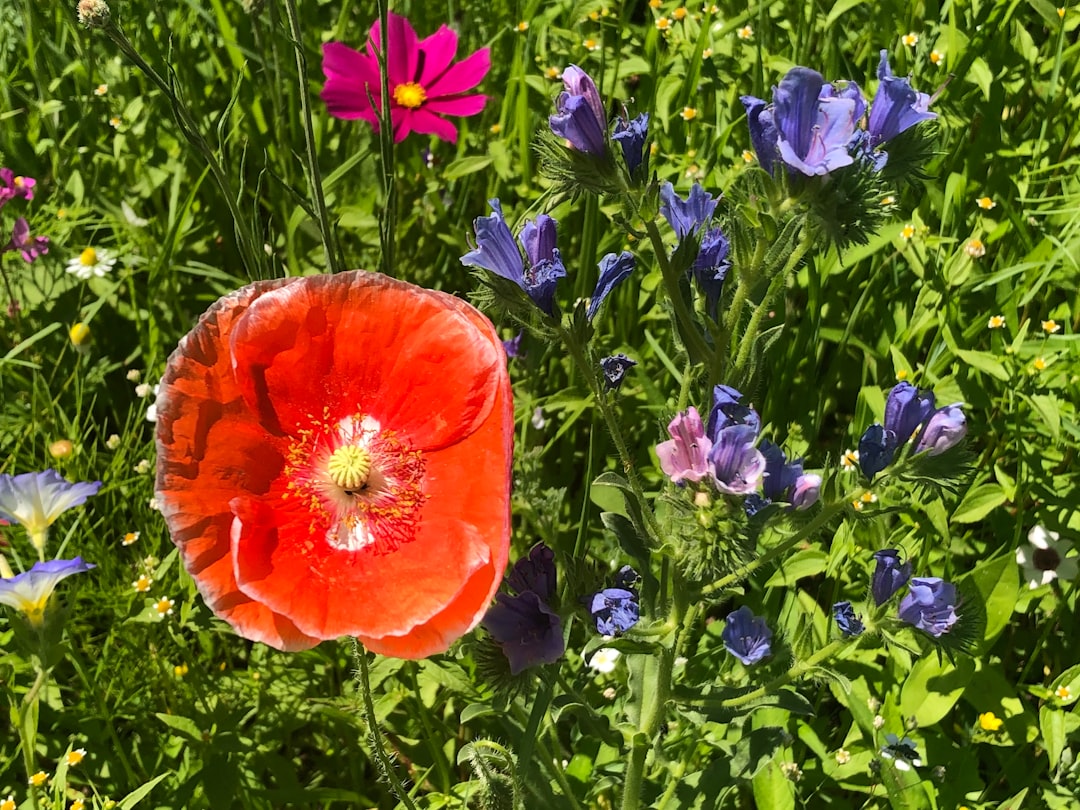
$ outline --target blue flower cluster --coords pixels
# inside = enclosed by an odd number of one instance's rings
[[[589,600],[589,612],[594,620],[597,631],[603,635],[613,636],[626,632],[638,622],[640,614],[636,584],[640,575],[629,566],[623,566],[616,575],[614,586],[595,593]]]
[[[671,183],[665,181],[660,190],[660,212],[675,232],[681,243],[690,238],[698,239],[698,248],[690,270],[701,291],[705,295],[707,308],[711,316],[715,318],[724,280],[731,267],[730,242],[718,226],[711,224],[718,201],[696,183],[692,186],[688,197],[684,199],[677,195]]]
[[[934,457],[957,445],[967,434],[966,420],[959,402],[935,410],[935,399],[932,391],[918,389],[906,381],[898,384],[890,391],[886,402],[884,424],[872,424],[863,434],[859,442],[859,464],[865,476],[871,480],[891,463],[898,449],[905,445],[918,432],[914,453],[927,452]]]
[[[956,586],[935,577],[911,578],[912,566],[910,561],[901,563],[899,551],[892,549],[884,549],[873,554],[876,564],[871,577],[871,596],[877,606],[881,606],[891,599],[906,583],[910,589],[900,602],[898,612],[900,619],[937,638],[949,632],[959,619],[958,608],[960,603]],[[838,616],[837,625],[847,634]]]

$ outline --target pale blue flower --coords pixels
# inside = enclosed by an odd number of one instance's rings
[[[36,563],[29,571],[10,578],[0,579],[0,603],[14,608],[24,614],[32,626],[39,627],[43,623],[47,604],[58,583],[65,578],[74,574],[85,572],[97,566],[83,561],[81,557],[70,560],[54,560]]]
[[[33,472],[13,476],[5,474],[0,475],[0,518],[19,523],[26,529],[39,557],[43,557],[45,545],[49,528],[61,514],[70,509],[83,504],[88,497],[96,494],[102,485],[100,481],[72,483],[67,481],[51,468],[39,473]]]

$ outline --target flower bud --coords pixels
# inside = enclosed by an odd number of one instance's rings
[[[965,437],[967,430],[966,419],[959,403],[955,403],[938,410],[933,414],[923,431],[916,446],[916,454],[927,450],[931,456],[936,456],[948,450],[956,445]]]
[[[77,15],[79,23],[88,28],[102,28],[108,23],[111,15],[110,9],[105,0],[80,0],[77,6]]]
[[[813,473],[807,473],[802,475],[797,479],[790,497],[792,506],[797,510],[803,510],[807,509],[817,502],[820,496],[820,489],[822,482],[821,476]]]
[[[875,553],[874,557],[877,563],[871,579],[871,591],[875,604],[880,606],[890,599],[909,579],[911,572],[911,561],[901,564],[898,550],[892,549],[885,549]]]

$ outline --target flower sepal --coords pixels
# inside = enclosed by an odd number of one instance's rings
[[[624,193],[626,189],[624,177],[609,148],[602,154],[593,154],[569,147],[563,140],[549,130],[540,130],[532,145],[538,159],[538,168],[541,175],[554,183],[556,198],[560,195],[575,198],[584,193],[600,195],[615,195]]]

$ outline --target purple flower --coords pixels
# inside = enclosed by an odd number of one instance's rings
[[[708,419],[707,433],[715,445],[717,435],[720,430],[733,425],[742,424],[750,426],[756,434],[760,429],[760,417],[752,407],[740,403],[744,396],[737,390],[727,385],[715,385],[713,392],[713,402]]]
[[[678,196],[670,182],[666,182],[661,186],[660,195],[661,202],[660,211],[673,229],[680,240],[692,233],[696,233],[701,226],[710,220],[715,210],[718,200],[706,192],[698,183],[694,183],[686,201]]]
[[[895,450],[892,433],[888,431],[881,425],[875,423],[868,428],[860,438],[858,448],[860,469],[871,482],[876,474],[887,467],[891,463]]]
[[[37,181],[33,178],[16,175],[13,170],[5,167],[0,169],[0,208],[9,200],[19,197],[27,201],[32,200],[34,195],[33,190]]]
[[[708,457],[713,444],[705,434],[701,419],[695,407],[691,406],[684,412],[679,414],[669,423],[668,431],[672,439],[656,445],[656,451],[662,471],[677,485],[688,481],[698,482],[710,475],[711,469]]]
[[[500,593],[496,595],[496,604],[490,608],[482,621],[482,625],[499,645],[509,662],[511,674],[516,675],[528,668],[557,661],[565,652],[561,620],[558,614],[553,611],[537,593],[528,589],[515,597]]]
[[[911,578],[908,594],[901,600],[899,607],[899,616],[902,621],[913,625],[936,638],[950,631],[959,618],[956,612],[958,600],[955,586],[935,577]]]
[[[599,279],[590,301],[587,312],[587,317],[591,321],[601,305],[608,295],[616,286],[627,278],[635,267],[635,258],[630,252],[624,251],[617,255],[613,253],[606,254],[599,263]]]
[[[508,586],[519,595],[530,591],[537,594],[542,600],[547,601],[554,595],[557,583],[557,573],[555,568],[553,551],[543,543],[539,543],[531,549],[528,556],[517,561],[508,577]]]
[[[745,495],[751,493],[757,488],[765,469],[765,459],[761,452],[755,448],[756,432],[751,426],[740,424],[719,430],[709,454],[709,460],[712,466],[712,475],[715,486],[722,492],[735,495]]]
[[[790,497],[790,503],[795,510],[806,510],[819,500],[822,481],[821,476],[813,473],[804,473],[797,479]]]
[[[765,460],[765,465],[762,484],[764,497],[770,501],[788,501],[789,494],[803,473],[801,459],[788,464],[786,455],[782,449],[769,440],[765,439],[760,444],[759,448]]]
[[[600,359],[600,364],[607,390],[617,390],[621,385],[629,369],[637,365],[637,362],[620,353]]]
[[[5,604],[23,613],[32,626],[40,627],[43,623],[48,602],[57,584],[66,577],[93,569],[95,565],[84,562],[81,557],[69,560],[55,560],[35,563],[31,570],[6,579],[0,579],[0,604]]]
[[[606,140],[607,122],[603,105],[594,82],[589,75],[575,65],[569,65],[563,72],[562,77],[565,89],[556,100],[557,112],[549,117],[549,125],[554,133],[568,141],[573,148],[586,153],[601,156],[607,152]]]
[[[29,224],[25,218],[19,217],[15,222],[11,239],[7,245],[0,249],[0,253],[19,250],[23,259],[29,264],[41,255],[48,253],[49,240],[47,236],[31,237]]]
[[[859,106],[849,94],[835,94],[831,85],[826,85],[820,73],[803,67],[795,67],[789,71],[774,90],[773,116],[778,132],[778,143],[781,159],[789,166],[806,175],[823,175],[854,162],[847,146],[855,132]]]
[[[956,445],[965,437],[967,430],[966,419],[962,410],[961,403],[954,403],[938,410],[930,417],[920,436],[915,449],[916,453],[928,451],[930,456],[936,456],[950,449]]]
[[[912,567],[910,560],[901,564],[899,553],[896,549],[886,549],[876,552],[873,556],[877,563],[871,579],[871,593],[876,605],[880,606],[890,599],[909,579]]]
[[[760,164],[768,173],[773,174],[773,167],[778,155],[778,147],[779,133],[775,125],[772,106],[767,104],[764,100],[749,95],[739,98],[746,110],[751,142]]]
[[[690,270],[706,298],[707,310],[714,319],[726,276],[732,265],[729,255],[730,249],[730,242],[719,227],[709,229],[702,235],[698,254]]]
[[[887,435],[892,434],[891,441],[894,448],[905,444],[917,428],[929,419],[934,409],[934,395],[932,391],[918,389],[906,381],[899,383],[891,389],[888,395],[885,408],[884,429]]]
[[[528,262],[524,262],[504,218],[499,200],[495,198],[489,201],[493,214],[475,219],[476,247],[459,259],[463,265],[476,267],[490,271],[517,284],[544,313],[554,316],[554,294],[557,281],[566,275],[556,244],[556,222],[544,213],[524,225],[520,237]]]
[[[524,331],[519,331],[516,336],[508,340],[501,341],[508,358],[518,358],[524,356],[524,352],[521,347]]]
[[[874,97],[867,126],[869,134],[869,146],[873,148],[893,138],[920,122],[936,118],[937,114],[929,112],[930,96],[912,89],[909,78],[898,78],[893,75],[887,57],[887,50],[880,51],[880,60],[877,73],[880,83]]]
[[[726,650],[747,666],[754,664],[771,654],[771,644],[772,632],[763,617],[755,616],[749,607],[743,606],[727,616],[721,636]]]
[[[83,504],[87,498],[96,494],[102,485],[100,481],[69,483],[51,468],[43,472],[15,475],[0,474],[0,518],[19,523],[25,528],[35,549],[41,554],[44,550],[48,529],[63,512]]]
[[[619,143],[628,172],[632,177],[638,168],[642,164],[648,132],[648,125],[649,117],[647,113],[643,113],[632,119],[617,118],[612,136],[613,140]]]
[[[589,611],[595,621],[597,632],[603,635],[615,635],[626,632],[639,621],[638,597],[633,591],[622,588],[609,588],[592,595],[589,605]]]
[[[860,635],[865,629],[860,617],[856,614],[850,602],[846,601],[842,601],[833,605],[833,613],[836,623],[842,634],[846,637],[851,637]]]

